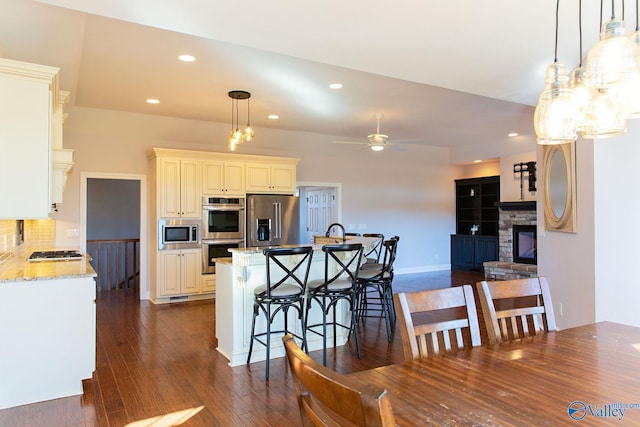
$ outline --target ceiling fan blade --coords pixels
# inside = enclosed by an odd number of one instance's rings
[[[403,140],[389,140],[388,142],[392,144],[424,144],[424,141],[420,139],[405,139]]]
[[[332,141],[332,143],[341,144],[357,144],[359,145],[364,144],[368,144],[368,142],[362,141]]]

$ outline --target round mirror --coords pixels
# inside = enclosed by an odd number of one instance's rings
[[[548,185],[549,197],[551,208],[556,218],[560,219],[563,216],[566,206],[569,188],[566,159],[562,150],[554,150],[550,160],[549,181]]]
[[[549,230],[569,232],[575,232],[576,217],[575,172],[575,143],[570,143],[555,145],[547,145],[543,147],[544,183],[544,210],[545,228]]]

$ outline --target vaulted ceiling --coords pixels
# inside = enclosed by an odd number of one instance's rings
[[[254,126],[328,134],[327,143],[333,139],[360,140],[375,130],[375,113],[384,113],[380,131],[395,139],[420,139],[433,146],[462,147],[508,139],[510,131],[533,141],[533,109],[543,85],[545,67],[554,60],[555,1],[490,0],[486,1],[453,0],[339,1],[260,0],[230,1],[208,0],[0,0],[0,57],[61,67],[61,88],[72,93],[72,105],[210,121],[230,123],[231,102],[226,93],[237,88],[251,92],[251,121]],[[559,58],[570,70],[578,63],[578,0],[560,4]],[[598,6],[585,4],[583,23],[585,52],[595,43],[600,19]],[[176,58],[185,52],[196,57],[196,62],[184,63]],[[342,90],[328,89],[334,81],[343,84]],[[156,106],[145,103],[147,97],[161,100]],[[269,113],[281,116],[278,120],[268,120]]]

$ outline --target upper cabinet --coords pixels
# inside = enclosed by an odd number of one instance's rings
[[[160,216],[162,218],[201,218],[200,177],[200,165],[198,160],[194,160],[174,158],[163,158],[158,160],[160,172],[158,178],[160,179],[158,196]]]
[[[271,193],[292,194],[295,192],[296,178],[296,163],[292,164],[287,162],[275,162],[266,164],[260,163],[247,163],[246,168],[246,191],[249,193]]]
[[[54,116],[58,109],[58,68],[26,63],[0,58],[0,153],[0,201],[0,218],[13,219],[47,218],[51,209],[52,141]]]
[[[241,162],[213,160],[204,160],[202,167],[202,191],[203,195],[240,196],[244,196],[245,192],[245,164]]]

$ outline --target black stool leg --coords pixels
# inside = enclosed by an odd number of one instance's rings
[[[251,331],[250,346],[246,363],[249,364],[250,362],[255,336],[255,326],[256,318],[258,314],[258,308],[257,304],[254,303],[253,312],[252,327]]]
[[[265,380],[268,381],[269,379],[270,355],[270,345],[271,323],[271,305],[267,303],[267,319],[266,342],[266,361]]]

